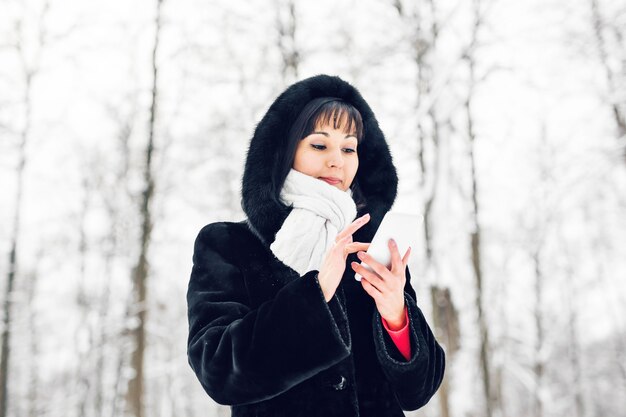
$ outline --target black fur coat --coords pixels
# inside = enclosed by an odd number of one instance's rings
[[[250,144],[242,183],[242,205],[248,220],[238,223],[220,222],[207,225],[200,232],[195,242],[192,271],[187,294],[189,327],[188,359],[201,384],[212,399],[221,404],[231,405],[234,417],[270,416],[377,417],[403,416],[402,410],[414,410],[425,405],[440,385],[444,370],[444,353],[436,341],[417,304],[407,267],[405,301],[409,311],[411,355],[409,362],[402,356],[384,329],[373,300],[355,279],[349,262],[360,260],[353,254],[348,257],[344,276],[335,296],[327,303],[317,280],[317,271],[312,270],[301,276],[274,257],[269,247],[290,209],[270,198],[272,170],[279,160],[289,125],[307,102],[319,96],[340,97],[355,106],[363,117],[364,135],[359,147],[359,167],[356,177],[367,203],[357,214],[371,213],[371,221],[354,234],[354,241],[370,242],[385,213],[391,208],[397,192],[397,175],[384,137],[370,108],[355,88],[338,78],[321,75],[295,83],[279,96],[258,125]]]

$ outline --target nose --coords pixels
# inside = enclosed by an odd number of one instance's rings
[[[341,150],[339,150],[339,151],[331,153],[328,158],[327,163],[328,167],[331,167],[342,168],[344,164],[343,158],[341,154]]]

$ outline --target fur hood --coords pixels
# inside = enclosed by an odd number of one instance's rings
[[[248,149],[242,183],[242,207],[247,217],[248,226],[268,245],[274,241],[276,232],[280,229],[291,209],[273,198],[274,192],[271,179],[274,167],[285,157],[287,135],[292,123],[307,103],[313,99],[327,96],[340,98],[354,106],[361,114],[363,122],[363,137],[359,144],[359,167],[355,177],[366,200],[366,206],[358,210],[357,217],[370,212],[371,220],[354,234],[355,241],[369,241],[377,229],[385,214],[392,206],[396,197],[398,178],[386,140],[370,107],[355,87],[335,76],[317,75],[291,85],[275,100],[257,126]]]

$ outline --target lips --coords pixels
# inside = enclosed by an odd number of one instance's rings
[[[335,185],[341,183],[341,180],[337,178],[333,177],[321,177],[318,179],[320,179],[326,182],[331,185]]]

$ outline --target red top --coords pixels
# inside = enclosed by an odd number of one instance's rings
[[[392,340],[400,352],[408,362],[411,356],[411,350],[409,334],[409,325],[408,311],[405,305],[405,318],[406,318],[404,327],[400,329],[395,331],[390,329],[385,319],[382,318],[383,325],[390,336]]]

